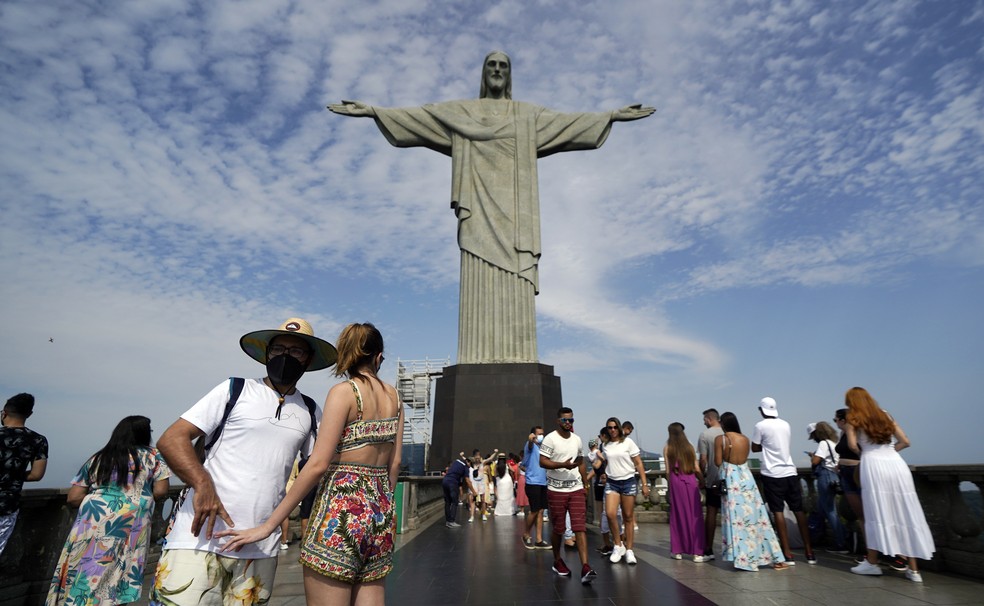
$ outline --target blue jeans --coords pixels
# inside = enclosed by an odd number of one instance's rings
[[[834,535],[836,549],[845,549],[845,538],[846,532],[836,508],[836,490],[835,485],[838,478],[837,474],[825,468],[820,468],[816,473],[818,496],[817,506],[819,511],[823,513]]]

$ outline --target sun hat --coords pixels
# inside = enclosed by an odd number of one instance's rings
[[[240,346],[247,355],[262,364],[266,364],[266,350],[271,340],[278,336],[285,335],[296,336],[306,341],[312,349],[312,359],[306,371],[317,371],[333,365],[337,359],[337,350],[332,344],[315,336],[312,327],[306,320],[299,318],[289,318],[277,329],[255,331],[243,335],[240,340]]]
[[[811,438],[816,428],[817,424],[815,423],[809,423],[807,426],[807,438]]]
[[[588,443],[589,448],[592,448],[597,446],[598,444],[598,440],[596,439],[590,439]]]
[[[761,399],[759,408],[765,416],[774,418],[778,417],[777,404],[774,398],[766,397]]]

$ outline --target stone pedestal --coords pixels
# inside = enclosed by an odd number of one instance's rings
[[[562,405],[560,378],[554,375],[552,366],[535,363],[511,363],[507,364],[462,364],[445,367],[443,376],[436,380],[433,432],[428,466],[428,470],[442,470],[463,450],[469,457],[473,449],[479,448],[486,457],[495,448],[506,454],[513,452],[519,454],[532,426],[541,425],[547,434],[554,429],[557,411]]]

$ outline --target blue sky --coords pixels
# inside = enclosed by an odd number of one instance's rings
[[[450,159],[428,150],[391,148],[370,120],[346,119],[326,112],[325,104],[348,98],[391,107],[478,96],[481,58],[500,48],[513,57],[514,98],[565,111],[605,111],[640,101],[659,110],[644,121],[616,124],[603,149],[548,157],[539,163],[543,250],[537,306],[540,361],[554,366],[583,436],[595,433],[610,413],[635,422],[642,447],[660,451],[669,422],[681,421],[695,442],[703,409],[732,410],[750,434],[759,398],[771,394],[794,428],[795,452],[806,449],[805,424],[831,418],[848,387],[863,385],[900,421],[914,444],[904,455],[913,464],[981,463],[977,425],[966,420],[981,405],[984,334],[980,302],[984,293],[984,5],[980,2],[476,2],[150,1],[111,3],[9,1],[0,4],[0,316],[2,397],[26,390],[39,397],[30,425],[50,437],[52,459],[44,485],[64,486],[86,456],[104,443],[117,420],[128,414],[150,415],[158,433],[225,376],[263,374],[238,348],[239,335],[300,315],[330,341],[351,321],[373,321],[387,338],[386,379],[395,378],[395,359],[454,358],[456,350],[458,255],[455,218],[449,207]],[[335,379],[326,370],[303,378],[301,388],[320,400]]]

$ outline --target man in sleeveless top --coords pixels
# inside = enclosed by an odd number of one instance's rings
[[[170,467],[192,489],[177,510],[158,567],[150,602],[172,606],[213,605],[242,601],[250,594],[263,604],[269,599],[276,570],[280,538],[278,533],[234,552],[220,552],[225,541],[213,537],[216,532],[230,527],[251,528],[265,521],[285,495],[286,482],[297,454],[309,455],[322,410],[313,405],[294,387],[305,372],[324,369],[334,364],[337,354],[333,345],[315,336],[309,322],[293,317],[276,329],[251,332],[241,337],[240,346],[251,358],[266,365],[266,376],[261,379],[246,379],[239,396],[233,402],[229,380],[222,381],[167,429],[156,444]],[[212,440],[217,438],[201,459],[192,442],[199,439]]]
[[[719,473],[714,461],[714,443],[717,436],[723,435],[719,420],[719,412],[711,407],[703,412],[703,421],[706,428],[699,436],[697,452],[699,457],[698,461],[705,483],[705,502],[706,506],[705,525],[705,547],[704,556],[708,559],[714,559],[713,547],[718,513],[721,507],[721,493],[716,483]]]

